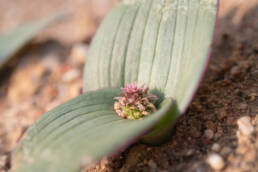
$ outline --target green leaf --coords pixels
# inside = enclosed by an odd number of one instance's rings
[[[166,99],[160,104],[160,109],[150,116],[145,118],[142,120],[127,120],[120,117],[113,110],[114,97],[118,96],[119,92],[119,89],[103,89],[101,90],[89,92],[70,101],[56,108],[42,116],[26,133],[22,141],[14,154],[12,163],[13,165],[13,171],[18,172],[60,172],[68,172],[79,171],[81,165],[88,165],[96,162],[106,155],[113,153],[115,153],[152,127],[163,116],[169,112],[174,110],[172,100],[170,99]]]
[[[128,83],[146,84],[152,89],[156,89],[163,93],[165,97],[172,97],[177,101],[179,113],[183,113],[190,101],[194,92],[197,88],[202,74],[207,63],[215,25],[217,12],[217,0],[133,0],[126,1],[116,8],[107,16],[97,33],[93,42],[85,65],[84,82],[84,90],[86,91],[109,87],[121,87]]]
[[[126,0],[109,14],[101,25],[91,46],[90,52],[85,66],[84,81],[84,89],[87,93],[49,112],[43,116],[28,130],[13,157],[13,172],[46,172],[67,172],[79,171],[81,163],[87,164],[93,163],[105,156],[115,152],[152,128],[150,132],[142,137],[143,141],[154,143],[159,142],[158,138],[164,138],[170,132],[171,126],[178,114],[183,113],[190,101],[197,87],[208,60],[208,56],[212,40],[217,14],[217,0]],[[118,88],[132,82],[149,85],[152,93],[156,93],[160,97],[165,97],[157,112],[141,120],[132,121],[119,118],[113,110],[114,97],[118,95],[120,89],[110,89],[114,87]]]
[[[2,68],[4,64],[6,64],[8,60],[16,54],[21,48],[25,46],[28,41],[32,39],[37,33],[50,24],[64,17],[64,14],[57,14],[59,15],[52,16],[42,20],[25,24],[22,25],[2,35],[0,35],[0,68]]]

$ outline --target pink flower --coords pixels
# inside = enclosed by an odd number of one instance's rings
[[[157,96],[152,94],[148,94],[149,88],[150,87],[145,87],[145,84],[140,87],[138,87],[136,83],[131,83],[133,84],[127,84],[124,88],[120,88],[123,92],[120,97],[116,97],[117,102],[115,102],[114,107],[115,111],[119,114],[118,115],[124,118],[133,119],[139,119],[155,111],[156,109],[153,103],[156,99],[157,101]]]

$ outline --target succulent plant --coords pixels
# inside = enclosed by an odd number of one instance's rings
[[[185,111],[198,87],[202,75],[207,64],[216,23],[218,0],[133,0],[121,2],[103,21],[92,43],[85,67],[84,76],[84,94],[59,106],[43,115],[28,129],[13,156],[12,162],[13,166],[12,172],[46,172],[54,172],[58,171],[67,172],[79,171],[81,165],[90,165],[95,163],[103,157],[114,153],[127,146],[138,138],[146,144],[160,144],[169,138],[173,124],[177,117]],[[155,103],[151,101],[154,97],[146,94],[139,96],[141,100],[147,97],[148,101],[130,104],[131,100],[121,97],[119,88],[124,87],[124,95],[130,95],[135,91],[146,92],[146,88],[138,87],[134,84],[127,86],[131,83],[146,84],[151,94],[155,94],[158,98]],[[139,120],[130,120],[119,117],[138,118],[145,114],[144,107],[151,114]]]

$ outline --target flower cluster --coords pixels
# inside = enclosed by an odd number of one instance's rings
[[[129,84],[122,88],[121,89],[123,92],[121,97],[117,97],[114,99],[118,100],[114,103],[114,108],[118,115],[123,118],[132,119],[140,119],[148,115],[156,110],[156,108],[153,103],[156,99],[157,101],[157,96],[150,94],[148,94],[149,88],[144,85],[140,87],[138,87],[136,83],[132,83],[134,84]]]

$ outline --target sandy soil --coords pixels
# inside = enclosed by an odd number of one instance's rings
[[[88,171],[187,171],[191,172],[222,171],[254,171],[258,171],[258,48],[258,2],[254,0],[223,0],[220,9],[220,21],[215,42],[213,46],[213,52],[207,72],[195,98],[186,113],[182,115],[175,125],[175,129],[169,142],[156,148],[137,143],[132,146],[119,156],[104,159],[95,167]],[[20,0],[18,4],[11,1],[0,0],[0,30],[4,31],[26,20],[53,12],[54,9],[71,9],[76,11],[76,16],[68,21],[52,27],[38,37],[36,42],[30,45],[25,52],[19,59],[17,66],[5,76],[5,79],[1,79],[0,92],[0,172],[6,172],[10,167],[10,152],[16,147],[17,142],[24,132],[40,115],[65,101],[81,94],[83,65],[87,54],[91,39],[101,19],[116,2],[111,0],[100,1],[90,6],[82,7],[83,1],[73,1],[65,0],[60,7],[58,0],[51,0],[50,4],[38,0],[26,10],[21,10],[26,7],[26,0]],[[68,27],[77,34],[66,35],[61,32],[57,36],[58,29]],[[45,8],[42,12],[36,13],[35,7],[42,4]],[[83,32],[78,32],[79,27],[84,28]],[[2,8],[6,6],[8,10]]]

